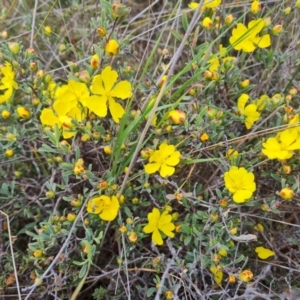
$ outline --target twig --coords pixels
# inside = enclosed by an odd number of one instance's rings
[[[0,214],[4,215],[6,217],[7,221],[7,226],[9,237],[9,243],[11,251],[11,257],[13,265],[15,277],[17,289],[18,295],[19,300],[22,300],[18,278],[17,270],[14,256],[13,247],[11,236],[10,223],[9,218],[7,214],[0,210]]]
[[[38,0],[35,0],[35,3],[33,13],[32,19],[31,32],[30,44],[30,48],[33,48],[34,32],[35,25],[36,15],[38,4]]]

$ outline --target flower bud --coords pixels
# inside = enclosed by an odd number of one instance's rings
[[[66,45],[64,44],[60,44],[58,48],[58,49],[60,53],[65,51],[66,49]]]
[[[282,189],[279,193],[280,197],[281,197],[286,200],[289,200],[293,198],[294,196],[295,195],[293,190],[289,187],[286,187]]]
[[[167,79],[167,75],[166,75],[162,76],[162,77],[159,83],[158,82],[158,87],[161,88],[166,80]]]
[[[248,282],[251,281],[253,277],[253,273],[249,270],[246,270],[242,271],[239,275],[240,280],[244,282]]]
[[[68,212],[67,219],[69,222],[74,222],[76,218],[76,214],[74,213],[69,213]]]
[[[45,194],[45,196],[49,199],[53,199],[55,196],[55,192],[52,190],[48,190]]]
[[[81,137],[81,141],[84,142],[90,141],[91,137],[91,135],[87,133],[84,133]]]
[[[32,71],[36,71],[37,69],[37,63],[33,61],[31,63],[30,61],[29,69]]]
[[[107,146],[104,147],[103,150],[105,154],[110,155],[112,154],[112,148],[111,147],[107,145]]]
[[[11,53],[15,54],[19,53],[20,49],[20,45],[18,43],[14,42],[10,42],[9,44],[8,42],[9,51],[10,49]]]
[[[253,14],[256,14],[261,11],[262,7],[260,2],[256,0],[252,2],[251,7],[250,9]]]
[[[37,250],[33,252],[33,256],[36,258],[39,258],[43,256],[43,251],[41,250]]]
[[[227,257],[228,253],[227,252],[224,248],[220,248],[222,249],[219,249],[218,254],[222,257]]]
[[[292,170],[291,166],[289,165],[283,165],[282,167],[282,171],[283,173],[289,175],[287,174],[291,174]]]
[[[174,295],[172,291],[169,290],[165,292],[165,296],[166,300],[170,300],[174,299]]]
[[[46,36],[50,36],[52,32],[52,30],[50,26],[46,26],[45,25],[44,32]]]
[[[45,75],[45,74],[44,70],[38,70],[36,74],[37,77],[40,78],[44,77]]]
[[[169,119],[175,124],[183,124],[186,120],[186,113],[184,111],[178,110],[173,110],[169,112]]]
[[[240,83],[240,85],[243,89],[244,88],[248,87],[250,84],[250,80],[248,79],[245,80]]]
[[[8,157],[12,157],[14,155],[14,151],[11,149],[7,149],[5,152],[5,156]]]
[[[124,5],[118,1],[115,1],[112,6],[112,15],[114,19],[119,18],[123,19],[124,18],[125,18],[130,11],[131,10]]]
[[[108,41],[105,46],[105,51],[108,56],[113,57],[111,56],[116,56],[118,54],[119,50],[119,45],[117,41],[113,39],[112,39]]]
[[[225,24],[228,26],[233,22],[234,18],[232,14],[230,14],[226,16],[225,19]]]
[[[237,233],[237,227],[232,227],[230,228],[229,229],[229,233],[232,235],[236,235]]]
[[[184,197],[182,193],[175,193],[175,197],[177,201],[182,201]]]
[[[119,227],[119,231],[121,234],[125,234],[127,231],[127,227],[124,225],[123,225]]]
[[[228,278],[228,282],[231,283],[235,283],[236,281],[236,277],[233,275],[229,275]]]
[[[262,224],[258,223],[253,227],[254,229],[255,230],[259,232],[264,232],[264,228]]]
[[[98,55],[99,54],[94,54],[96,55],[93,55],[90,62],[90,66],[94,69],[97,69],[99,67],[100,59]]]
[[[269,27],[272,23],[271,17],[268,17],[264,18],[264,28]]]
[[[24,107],[18,107],[17,109],[17,113],[19,117],[23,119],[27,119],[30,118],[31,114],[30,110]]]
[[[218,81],[220,78],[220,76],[218,72],[214,71],[212,73],[212,78],[210,78],[214,81]]]
[[[32,104],[32,105],[36,106],[40,104],[40,99],[35,97],[34,97],[31,102]]]
[[[200,140],[203,142],[205,142],[209,140],[209,135],[206,133],[204,133],[200,135]]]
[[[212,213],[211,215],[210,213],[210,218],[211,222],[217,222],[219,218],[219,215],[216,213]]]
[[[137,233],[132,231],[132,233],[131,231],[128,237],[129,241],[133,243],[135,243],[136,242],[138,238]]]
[[[219,202],[220,207],[225,208],[228,206],[228,200],[224,199],[221,199]]]
[[[72,206],[77,208],[81,206],[82,202],[82,201],[78,199],[74,199],[70,202],[71,206]]]
[[[131,200],[134,205],[140,204],[139,203],[139,199],[136,197]]]
[[[291,7],[286,7],[283,12],[284,12],[285,15],[289,15],[291,12]]]
[[[102,26],[97,28],[97,32],[99,37],[105,37],[106,33],[107,33],[106,29]]]
[[[3,110],[1,113],[2,118],[6,119],[10,117],[10,112],[7,110]]]
[[[205,28],[209,30],[211,30],[213,27],[213,23],[211,19],[212,18],[206,17],[205,17],[202,23],[203,28]]]
[[[275,35],[277,35],[281,33],[283,29],[282,25],[280,24],[275,25],[272,29],[272,33]]]
[[[107,181],[100,181],[100,184],[99,182],[98,187],[102,190],[103,190],[107,189],[108,185]]]
[[[205,79],[210,80],[212,79],[213,75],[213,73],[211,71],[207,70],[203,73],[205,74],[203,75]]]
[[[295,95],[299,92],[298,91],[295,87],[291,87],[289,91],[290,94],[294,96]]]
[[[4,39],[7,39],[8,35],[8,33],[5,29],[4,31],[0,32],[0,36]]]

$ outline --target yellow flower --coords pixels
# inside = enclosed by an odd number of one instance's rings
[[[248,29],[244,24],[240,23],[237,24],[237,28],[233,29],[232,35],[229,40],[231,44],[235,50],[241,50],[245,52],[252,52],[257,48],[255,47],[264,48],[271,46],[270,34],[266,34],[260,37],[258,35],[264,27],[264,20],[260,18],[261,19],[254,20],[248,23]]]
[[[239,168],[235,166],[232,166],[229,171],[225,173],[224,179],[226,188],[228,189],[231,194],[233,194],[233,198],[234,202],[239,203],[243,203],[250,198],[251,198],[253,193],[256,189],[256,185],[254,181],[254,175],[252,172],[248,172],[244,167]]]
[[[239,97],[237,106],[240,114],[241,115],[245,117],[245,125],[247,129],[250,129],[253,125],[259,118],[260,117],[260,113],[257,110],[257,106],[254,104],[249,104],[246,106],[247,101],[248,102],[249,97],[247,94],[243,94]]]
[[[204,0],[202,7],[201,6],[201,11],[204,11],[205,9],[218,7],[221,4],[222,0]],[[199,5],[199,3],[193,2],[192,2],[187,6],[192,9],[196,9]]]
[[[175,230],[175,226],[172,222],[172,217],[169,213],[168,211],[165,211],[161,214],[159,210],[157,208],[153,208],[152,212],[148,214],[148,225],[146,225],[143,229],[144,233],[148,234],[152,232],[152,240],[155,245],[161,245],[163,244],[163,240],[161,234],[162,231],[166,236],[173,238],[175,233],[171,232]]]
[[[167,143],[163,143],[159,146],[159,150],[154,151],[152,155],[151,155],[149,159],[149,163],[145,166],[145,171],[147,174],[151,174],[157,172],[155,171],[160,171],[160,173],[161,177],[165,177],[170,176],[174,174],[175,170],[174,166],[175,166],[179,163],[180,159],[180,153],[179,151],[175,151],[175,146],[173,145],[168,145]]]
[[[294,154],[294,150],[300,150],[300,137],[298,132],[296,128],[292,128],[294,129],[288,129],[278,133],[275,137],[268,138],[266,142],[262,144],[264,148],[263,150],[262,148],[262,153],[266,155],[269,159],[273,159],[284,160],[291,158]]]
[[[123,107],[118,103],[115,100],[116,97],[123,100],[129,98],[131,95],[131,83],[127,81],[121,81],[116,84],[118,73],[108,66],[102,70],[101,74],[94,77],[93,82],[91,89],[94,95],[90,96],[87,100],[85,106],[98,116],[101,117],[105,117],[107,113],[108,108],[115,123],[119,123],[120,119],[124,115],[125,111]]]
[[[236,160],[238,158],[239,154],[240,153],[236,150],[231,148],[229,149],[228,149],[226,153],[226,157],[227,159],[231,159]]]
[[[269,100],[271,99],[267,96],[269,95],[264,94],[262,95],[261,95],[259,99],[255,100],[254,103],[257,107],[257,110],[260,111],[264,110],[264,109]]]
[[[221,44],[220,44],[219,48],[219,52],[214,54],[211,54],[209,59],[208,61],[209,67],[209,71],[214,72],[214,71],[218,71],[220,64],[220,63],[224,64],[234,60],[236,58],[231,56],[226,56],[228,51],[226,50],[228,49]],[[221,70],[223,73],[225,70],[224,66]],[[204,59],[205,55],[205,53],[203,56]]]
[[[255,251],[260,259],[266,259],[270,257],[275,255],[275,252],[274,252],[269,249],[262,247],[257,247],[256,246]]]
[[[40,119],[42,124],[52,127],[56,124],[63,132],[63,137],[66,139],[72,137],[76,134],[76,131],[69,130],[74,126],[72,120],[76,120],[80,122],[84,119],[86,115],[84,110],[80,107],[80,102],[83,106],[89,96],[89,92],[87,87],[85,83],[77,82],[73,80],[69,80],[68,85],[65,85],[57,89],[55,93],[56,100],[53,104],[53,108],[44,108],[41,113]]]
[[[110,40],[106,43],[105,48],[105,52],[106,52],[108,56],[114,56],[118,54],[119,50],[119,45],[117,41],[113,39],[111,40]]]
[[[87,207],[87,211],[90,213],[95,214],[99,214],[99,216],[102,220],[109,221],[113,221],[117,216],[120,207],[119,202],[116,196],[109,197],[104,195],[101,195],[103,196],[93,198],[88,202]]]
[[[280,197],[281,197],[286,200],[289,200],[293,198],[295,194],[293,190],[289,187],[286,187],[282,189],[279,193]]]
[[[242,271],[239,275],[240,280],[242,280],[244,282],[250,282],[248,281],[252,280],[253,276],[253,273],[249,270],[246,270]]]
[[[16,81],[14,80],[15,74],[11,66],[8,62],[5,62],[5,66],[1,67],[0,70],[2,74],[2,78],[0,82],[0,104],[8,101],[11,97],[14,89],[18,89],[18,85]]]

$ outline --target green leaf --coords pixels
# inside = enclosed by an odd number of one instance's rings
[[[185,33],[187,30],[189,25],[187,15],[184,11],[182,14],[182,20],[181,18],[183,29],[184,27]]]
[[[87,272],[88,264],[87,263],[85,264],[81,267],[79,274],[79,277],[80,279],[84,277]]]
[[[157,289],[154,287],[152,287],[148,289],[147,293],[147,297],[151,297],[156,291]]]
[[[179,33],[175,30],[171,30],[171,34],[173,34],[173,35],[177,40],[181,42],[182,40],[182,38]]]
[[[58,152],[57,150],[52,148],[49,146],[45,144],[41,144],[43,145],[37,150],[41,153],[58,153]]]

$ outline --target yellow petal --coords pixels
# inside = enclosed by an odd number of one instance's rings
[[[238,190],[233,196],[233,201],[237,203],[243,203],[250,198],[251,198],[251,197],[253,193],[251,191],[247,190]]]
[[[269,249],[262,247],[257,247],[256,246],[255,251],[260,259],[266,259],[270,257],[275,255],[275,252],[274,252]]]
[[[103,83],[101,75],[96,75],[93,80],[91,87],[91,91],[95,94],[100,95],[105,95],[106,92],[103,86]]]
[[[263,48],[269,47],[271,45],[271,41],[270,36],[271,35],[267,34],[260,37],[255,37],[257,38],[253,39],[254,45],[255,43],[258,47]]]
[[[124,108],[111,97],[110,96],[108,101],[109,105],[109,109],[113,119],[115,123],[119,123],[121,119],[125,112]]]
[[[87,98],[86,103],[86,107],[98,116],[101,117],[105,117],[107,114],[107,97],[105,96],[100,96],[94,95]]]
[[[120,205],[118,200],[117,197],[113,196],[112,196],[108,205],[105,206],[99,216],[100,216],[101,219],[107,221],[113,221],[117,216],[119,209]]]
[[[131,84],[129,81],[120,81],[113,89],[110,94],[112,97],[116,97],[124,100],[125,99],[129,98],[132,94],[131,89],[132,89]]]
[[[40,116],[41,123],[44,125],[47,125],[52,127],[56,124],[59,126],[57,127],[61,127],[61,124],[58,117],[56,116],[51,108],[44,108]]]
[[[104,88],[106,92],[110,92],[112,89],[117,80],[118,76],[118,73],[109,66],[107,66],[101,73],[102,79],[104,86]]]
[[[180,161],[180,155],[181,155],[179,151],[176,151],[168,157],[165,161],[165,164],[171,166],[176,166]]]
[[[158,229],[155,229],[152,234],[152,240],[155,245],[161,245],[163,244],[163,240],[160,233]]]
[[[148,163],[148,164],[144,166],[145,172],[148,174],[152,174],[159,170],[159,169],[161,165],[158,163]]]
[[[160,172],[160,176],[164,178],[170,176],[174,174],[175,170],[175,168],[170,166],[165,165],[167,164],[162,164],[161,167]]]

